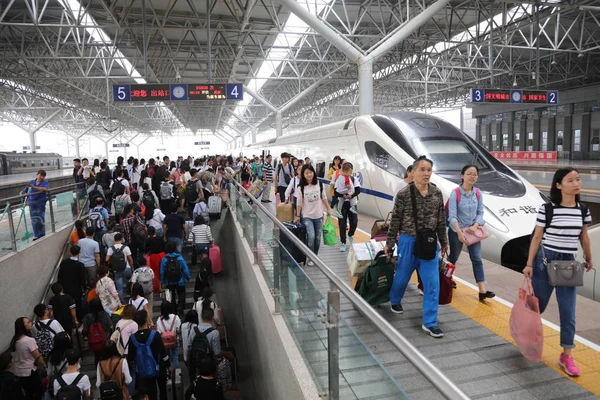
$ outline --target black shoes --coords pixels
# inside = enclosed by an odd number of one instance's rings
[[[495,293],[490,291],[485,292],[487,293],[479,293],[479,299],[480,301],[484,301],[486,299],[490,299],[495,297]]]
[[[444,334],[442,330],[439,326],[426,327],[422,324],[422,329],[434,338],[441,338],[445,335]]]
[[[261,203],[270,203],[273,201],[269,200],[261,200]]]
[[[403,312],[403,308],[400,304],[394,305],[392,303],[391,307],[391,311],[394,313],[398,314],[402,314]]]

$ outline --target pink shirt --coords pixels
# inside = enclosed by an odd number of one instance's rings
[[[315,219],[322,218],[325,210],[323,200],[328,200],[323,189],[319,195],[320,184],[315,185],[309,185],[304,187],[304,196],[300,188],[298,188],[299,194],[297,200],[298,206],[302,206],[302,217],[306,218]]]
[[[117,322],[116,328],[121,328],[121,336],[124,347],[127,346],[125,349],[124,354],[128,354],[128,348],[129,348],[128,344],[131,335],[138,331],[138,327],[137,323],[131,320],[126,320],[122,319]]]
[[[34,338],[25,336],[15,343],[16,350],[12,353],[13,361],[13,370],[15,375],[19,377],[28,377],[31,375],[31,371],[36,369],[35,366],[35,359],[32,354],[38,347]]]

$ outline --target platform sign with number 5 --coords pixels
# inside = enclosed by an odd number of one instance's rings
[[[226,86],[227,95],[227,100],[236,100],[240,101],[243,100],[243,84],[229,84],[229,82]]]
[[[130,97],[130,85],[113,85],[113,101],[116,102],[128,102],[131,100]]]

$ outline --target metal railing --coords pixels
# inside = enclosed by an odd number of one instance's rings
[[[81,188],[81,184],[74,183],[49,189],[46,193],[48,199],[46,203],[50,224],[49,229],[53,234],[58,229],[57,224],[70,224],[75,221],[87,203],[87,193],[85,193],[85,187]],[[27,218],[29,218],[29,223],[33,224],[31,213],[27,213],[27,197],[41,193],[36,192],[32,193],[23,193],[18,195],[0,199],[0,205],[4,205],[1,222],[6,218],[9,226],[8,232],[9,238],[0,237],[0,242],[7,242],[10,244],[4,249],[14,252],[18,251],[18,247],[19,242],[29,242],[33,234],[29,229],[27,222]],[[65,198],[71,200],[68,202],[76,207],[71,207],[71,214],[63,212],[57,199],[57,195],[67,194]],[[22,236],[18,234],[22,221],[25,232]],[[18,223],[15,223],[15,211],[20,212]],[[67,193],[72,193],[70,198]]]
[[[328,370],[329,374],[328,399],[338,400],[340,395],[339,376],[339,339],[338,314],[340,310],[340,293],[344,295],[362,315],[370,321],[397,349],[438,391],[448,399],[455,400],[464,400],[470,398],[451,381],[414,346],[387,321],[341,279],[313,252],[299,239],[294,235],[238,182],[231,180],[236,190],[251,200],[253,214],[251,240],[251,244],[256,264],[258,259],[258,218],[256,214],[258,209],[272,221],[274,237],[279,237],[280,232],[286,235],[288,240],[310,259],[322,274],[326,276],[330,283],[330,287],[327,294],[327,308],[326,323],[328,335]],[[273,293],[275,301],[275,312],[279,313],[281,307],[279,303],[279,280],[276,276],[280,273],[277,265],[277,260],[274,256],[274,266],[273,271],[275,275]]]

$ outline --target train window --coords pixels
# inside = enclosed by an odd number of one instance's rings
[[[440,138],[423,139],[421,138],[414,138],[415,148],[421,150],[421,154],[427,154],[434,163],[434,171],[438,172],[445,171],[460,171],[464,165],[471,164],[477,165],[480,170],[489,168],[476,151],[466,142],[462,140],[455,140]],[[497,142],[492,143],[497,146]]]
[[[27,168],[27,163],[25,162],[23,162],[22,165],[23,168]]]
[[[40,163],[40,167],[43,167],[44,166],[44,162],[42,160]]]
[[[440,129],[440,127],[438,123],[434,119],[426,118],[413,118],[412,121],[421,127],[427,129]]]
[[[317,161],[316,166],[316,173],[318,178],[324,178],[325,176],[325,170],[326,162],[324,161]]]
[[[405,168],[394,158],[385,150],[375,142],[371,141],[367,141],[365,144],[365,149],[368,157],[371,162],[380,168],[385,170],[390,173],[398,177],[403,178],[405,173]]]

